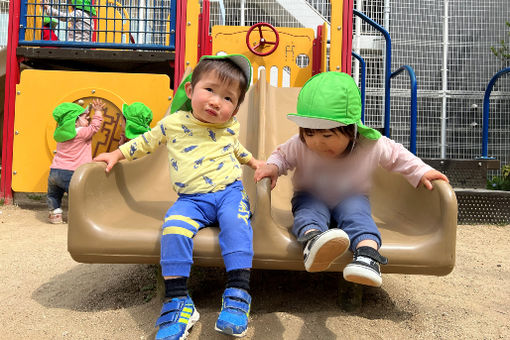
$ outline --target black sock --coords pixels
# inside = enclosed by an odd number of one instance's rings
[[[239,270],[234,270],[227,272],[227,281],[226,288],[238,288],[243,289],[249,292],[250,288],[250,270],[246,269],[237,269]]]
[[[187,278],[185,277],[180,277],[182,278],[168,279],[164,280],[165,288],[165,300],[167,299],[171,299],[175,297],[184,297],[188,295],[187,286]]]

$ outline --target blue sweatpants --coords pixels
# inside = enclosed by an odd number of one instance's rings
[[[308,193],[300,191],[295,193],[292,199],[292,209],[294,217],[294,222],[292,230],[293,234],[298,238],[304,234],[307,230],[313,229],[317,229],[323,232],[329,229],[332,221],[336,222],[338,228],[342,229],[349,236],[350,242],[350,249],[354,251],[358,243],[364,240],[373,240],[381,247],[381,235],[371,215],[371,208],[368,197],[361,195],[348,197],[331,209],[322,201]]]
[[[252,268],[253,248],[252,244],[253,234],[250,221],[250,205],[241,181],[236,181],[223,190],[217,192],[201,194],[181,194],[176,202],[167,212],[162,229],[161,246],[161,262],[163,276],[180,276],[189,277],[191,266],[193,262],[192,258],[193,252],[193,238],[200,229],[213,223],[218,222],[220,230],[219,237],[219,242],[225,266],[227,271],[238,269]]]

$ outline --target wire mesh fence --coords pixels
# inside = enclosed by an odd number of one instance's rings
[[[503,61],[491,52],[491,46],[497,46],[502,39],[508,38],[508,28],[504,23],[510,19],[510,3],[506,0],[493,0],[481,3],[475,0],[459,1],[437,0],[420,1],[410,0],[363,1],[357,0],[354,6],[387,28],[392,38],[392,71],[407,63],[414,68],[418,82],[418,116],[417,153],[420,157],[463,159],[473,159],[481,156],[483,103],[484,91],[491,77],[502,68],[510,66],[510,61]],[[376,126],[381,125],[383,104],[382,79],[384,72],[384,48],[376,31],[354,17],[353,47],[376,69],[369,72],[367,65],[367,94],[366,111],[367,123]],[[489,133],[489,155],[501,160],[503,165],[510,163],[510,140],[508,135],[510,120],[510,76],[499,78],[491,97]],[[391,137],[408,146],[410,100],[409,82],[404,76],[392,80],[391,115]],[[354,62],[354,71],[358,65]]]

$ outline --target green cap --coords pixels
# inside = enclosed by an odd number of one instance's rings
[[[72,0],[72,4],[77,8],[90,13],[94,16],[96,16],[96,11],[94,7],[92,6],[91,5],[91,1],[89,0]]]
[[[136,102],[129,105],[123,104],[122,108],[122,112],[126,120],[125,132],[125,136],[129,139],[133,139],[146,132],[150,130],[150,123],[152,122],[153,116],[152,112],[149,107],[144,104],[140,102]]]
[[[252,73],[252,69],[251,64],[248,58],[243,55],[239,54],[232,54],[228,55],[205,55],[200,58],[199,62],[205,59],[223,60],[227,59],[231,61],[239,67],[244,74],[247,80],[247,89],[249,89],[251,82]],[[191,82],[192,77],[192,73],[183,79],[178,88],[174,94],[174,98],[171,104],[170,114],[180,110],[191,111],[191,100],[187,96],[185,90],[185,85],[187,82]]]
[[[381,134],[376,130],[363,125],[361,121],[361,98],[359,89],[351,76],[345,73],[337,72],[324,72],[316,75],[309,79],[304,85],[299,94],[297,104],[297,113],[288,114],[287,117],[301,127],[315,129],[330,129],[341,126],[356,124],[360,134],[369,139],[375,140],[381,137]]]
[[[86,108],[74,103],[66,102],[59,105],[55,108],[53,112],[53,116],[56,122],[57,122],[57,126],[54,132],[54,139],[58,142],[64,142],[71,139],[75,137],[77,133],[75,125],[77,117],[84,113],[88,112],[88,105]]]
[[[59,22],[56,18],[52,18],[45,16],[43,19],[43,25],[49,25],[52,27],[50,28],[55,28],[59,23]]]

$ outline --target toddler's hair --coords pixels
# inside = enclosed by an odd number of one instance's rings
[[[352,124],[345,126],[341,126],[329,129],[316,129],[299,127],[299,137],[302,142],[306,144],[304,137],[305,134],[310,134],[314,135],[317,133],[322,133],[326,131],[329,131],[335,134],[341,134],[348,137],[350,141],[345,150],[340,157],[348,155],[352,150],[354,145],[356,145],[360,135],[356,128],[354,124]]]
[[[196,85],[204,75],[214,71],[217,75],[220,81],[229,85],[235,82],[238,84],[239,96],[237,106],[240,106],[244,99],[247,87],[247,80],[242,70],[233,62],[227,59],[203,59],[198,64],[193,71],[191,82],[192,88]]]

